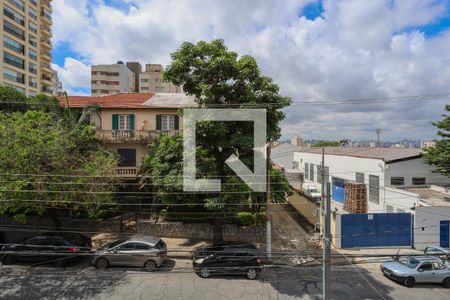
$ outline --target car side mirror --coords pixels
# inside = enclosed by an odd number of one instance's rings
[[[420,269],[419,267],[418,272],[423,272],[424,271],[421,267]]]

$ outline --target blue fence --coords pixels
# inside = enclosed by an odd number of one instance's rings
[[[413,242],[412,240],[413,232],[413,216],[409,213],[378,213],[374,214],[345,214],[341,216],[341,244],[342,248],[362,247],[384,247],[407,246],[411,246]]]

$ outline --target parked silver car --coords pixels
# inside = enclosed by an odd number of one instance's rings
[[[166,244],[162,239],[152,236],[140,235],[136,235],[124,240],[118,240],[107,245],[96,252],[92,261],[96,268],[103,269],[107,268],[110,266],[116,266],[143,267],[149,272],[154,271],[163,264],[167,254],[167,249]]]
[[[415,257],[400,257],[398,261],[391,261],[383,263],[380,267],[384,275],[409,287],[413,287],[417,283],[438,283],[443,284],[443,287],[450,288],[450,265],[446,262],[439,259],[433,256],[419,256]]]

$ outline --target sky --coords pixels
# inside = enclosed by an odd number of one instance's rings
[[[194,43],[201,40],[210,41],[217,38],[223,39],[230,50],[255,57],[264,75],[271,76],[280,87],[280,93],[291,98],[296,104],[286,109],[286,118],[282,124],[283,139],[298,135],[307,139],[356,140],[376,139],[375,129],[380,127],[382,140],[390,141],[404,138],[435,139],[436,128],[430,123],[441,118],[445,105],[450,103],[449,96],[428,97],[421,100],[409,101],[413,96],[450,94],[450,0],[283,0],[232,0],[224,1],[202,0],[55,0],[53,4],[53,65],[70,95],[90,94],[90,65],[95,64],[110,64],[119,61],[138,61],[142,64],[153,63],[170,64],[170,56],[185,40]],[[381,101],[346,104],[305,104],[301,102],[340,102],[355,99],[379,99]]]

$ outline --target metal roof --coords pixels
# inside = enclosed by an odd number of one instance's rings
[[[330,155],[347,156],[361,158],[378,159],[388,163],[391,162],[408,159],[417,158],[421,156],[423,152],[421,149],[415,148],[381,148],[359,147],[325,147],[325,154]],[[304,147],[296,152],[322,154],[322,147],[313,148],[315,147]]]

